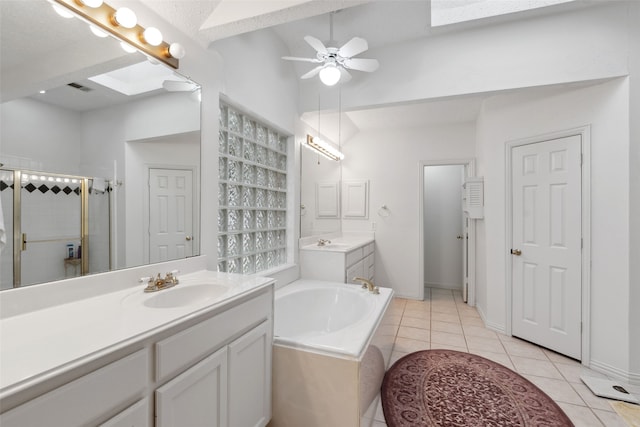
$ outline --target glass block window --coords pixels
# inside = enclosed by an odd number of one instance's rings
[[[267,125],[222,102],[220,107],[219,160],[218,271],[250,274],[273,268],[287,262],[286,234],[287,180],[287,136],[281,134]]]

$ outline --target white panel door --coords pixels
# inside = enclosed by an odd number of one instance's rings
[[[149,253],[150,263],[185,258],[193,254],[193,182],[191,170],[168,169],[149,169],[149,192],[150,196],[149,211]]]
[[[512,334],[576,359],[581,359],[581,136],[577,135],[512,148],[511,156],[512,190]]]

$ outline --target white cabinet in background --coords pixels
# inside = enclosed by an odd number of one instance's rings
[[[374,252],[374,241],[370,243],[354,248],[346,252],[342,251],[327,249],[318,250],[310,249],[300,249],[301,278],[346,283],[353,283],[353,277],[362,277],[373,281],[375,271],[374,262],[375,257]]]

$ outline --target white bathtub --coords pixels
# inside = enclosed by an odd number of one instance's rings
[[[394,292],[387,288],[380,288],[380,294],[372,294],[358,285],[302,279],[276,291],[274,315],[273,392],[273,427],[321,426],[332,425],[350,427],[371,425],[377,401],[377,396],[390,356],[395,334],[386,324],[390,318],[387,311]]]
[[[366,349],[367,345],[372,338],[392,298],[392,290],[388,288],[380,288],[380,294],[373,294],[357,285],[301,279],[277,291],[275,296],[274,327],[275,343],[325,354],[333,354],[356,358],[360,358]]]

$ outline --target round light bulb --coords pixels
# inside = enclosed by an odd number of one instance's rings
[[[103,0],[78,0],[84,5],[93,8],[97,8],[103,5]]]
[[[319,76],[322,83],[328,86],[332,86],[336,84],[340,80],[341,74],[339,69],[333,64],[329,64],[320,71]]]
[[[145,42],[152,46],[157,46],[161,44],[163,40],[161,32],[157,28],[153,27],[148,27],[150,28],[145,29],[142,36]]]
[[[91,32],[96,36],[101,38],[105,38],[108,37],[109,34],[100,29],[94,25],[89,25]]]
[[[120,42],[120,44],[123,50],[128,53],[134,53],[138,50],[137,49],[128,43],[124,42]]]
[[[73,16],[75,15],[65,8],[57,4],[52,4],[52,6],[56,13],[61,17],[69,19],[75,17]]]
[[[170,56],[174,58],[179,59],[183,58],[185,56],[186,52],[183,46],[178,43],[172,43],[169,48],[169,52]]]
[[[125,28],[134,28],[137,24],[137,18],[135,14],[131,9],[124,7],[117,9],[113,16],[113,20],[116,24]]]

